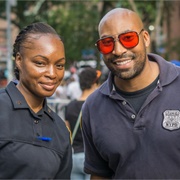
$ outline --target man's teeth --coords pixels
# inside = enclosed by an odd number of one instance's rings
[[[130,60],[126,60],[128,61],[116,62],[117,65],[123,65],[128,63],[132,61]]]

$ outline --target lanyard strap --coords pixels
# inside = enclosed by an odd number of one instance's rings
[[[79,127],[82,115],[82,111],[80,111],[77,121],[75,127],[73,131],[72,138],[72,143],[73,143],[75,136],[77,132],[78,128]]]

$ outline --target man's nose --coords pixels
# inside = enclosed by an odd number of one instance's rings
[[[112,54],[117,55],[117,56],[121,55],[128,50],[120,43],[119,39],[115,39],[114,44],[114,48],[112,52]]]

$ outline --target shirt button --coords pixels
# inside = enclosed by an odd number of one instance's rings
[[[132,119],[135,119],[136,116],[133,114],[131,116]]]
[[[19,105],[23,104],[20,102],[22,101],[20,101],[15,102]]]
[[[122,104],[125,105],[126,105],[126,101],[123,101]]]
[[[37,124],[40,122],[38,120],[34,120],[34,123]]]

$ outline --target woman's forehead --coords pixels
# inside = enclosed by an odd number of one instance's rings
[[[50,39],[59,38],[57,39],[61,40],[59,36],[55,34],[45,33],[39,33],[35,34],[29,33],[26,38],[25,42],[30,40],[33,41],[33,40],[36,41],[42,39],[40,40],[45,39]]]
[[[56,45],[55,40],[58,41],[60,41],[62,44],[61,38],[60,40],[59,36],[52,34],[29,34],[25,40],[23,42],[23,46],[24,48],[33,49],[37,48],[37,46],[48,46],[48,44],[50,44],[55,43]]]

